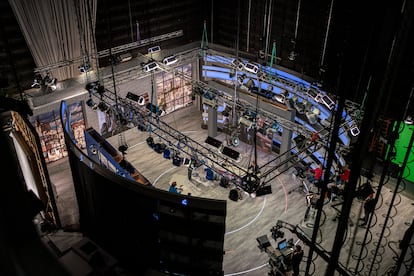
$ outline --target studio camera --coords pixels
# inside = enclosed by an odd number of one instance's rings
[[[273,239],[276,240],[279,238],[284,238],[284,232],[280,230],[283,227],[280,225],[275,225],[277,226],[273,226],[270,230]]]

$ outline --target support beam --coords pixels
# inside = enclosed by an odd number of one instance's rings
[[[216,137],[217,135],[217,112],[216,108],[210,107],[208,109],[208,123],[207,121],[208,129],[208,135],[212,137]]]

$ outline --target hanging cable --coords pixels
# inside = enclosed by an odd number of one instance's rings
[[[203,57],[205,56],[206,52],[208,49],[208,38],[207,33],[206,20],[204,20],[202,36],[201,40],[200,51],[200,56]]]
[[[292,45],[292,49],[288,57],[289,60],[294,61],[297,55],[296,50],[297,37],[298,33],[299,20],[300,14],[301,0],[298,0],[297,10],[296,15],[296,19],[294,35],[294,39],[292,40],[291,41]]]
[[[233,102],[232,111],[232,123],[231,127],[233,128],[236,126],[237,118],[236,113],[237,97],[237,93],[238,81],[237,83],[238,75],[238,68],[237,65],[235,69],[234,86]],[[239,60],[239,45],[240,25],[240,0],[238,0],[237,3],[237,10],[236,8],[237,13],[236,17],[237,19],[237,23],[236,42],[236,60]]]
[[[100,78],[99,62],[98,55],[98,50],[95,33],[95,26],[96,16],[92,18],[92,14],[91,3],[94,1],[86,1],[87,9],[87,14],[88,18],[87,18],[89,30],[91,36],[92,42],[92,52],[91,56],[94,57],[95,64],[90,64],[97,69],[95,69],[96,71],[97,79],[100,83],[102,81]],[[93,9],[96,9],[95,5]]]

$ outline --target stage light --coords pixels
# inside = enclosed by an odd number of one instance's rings
[[[58,79],[54,78],[48,83],[48,85],[52,90],[53,91],[57,89],[57,80]]]
[[[296,57],[298,54],[294,51],[293,50],[289,53],[288,58],[289,60],[294,61]]]
[[[52,78],[50,77],[50,73],[48,72],[43,80],[44,84],[48,87],[50,87],[52,91],[56,90],[57,86],[57,78]]]
[[[91,66],[90,66],[89,62],[85,62],[85,63],[79,66],[78,68],[81,73],[85,73],[91,70]]]
[[[97,93],[102,97],[102,96],[105,92],[105,89],[103,85],[98,85],[97,89]]]
[[[109,109],[108,105],[103,102],[100,102],[98,105],[99,110],[103,112],[105,112]]]
[[[88,106],[94,110],[95,110],[99,107],[98,106],[93,100],[94,99],[89,98],[91,99],[88,99],[86,102],[87,106]]]
[[[238,137],[234,136],[230,139],[230,144],[236,147],[239,146],[240,142]]]
[[[313,108],[313,110],[308,112],[306,112],[306,116],[310,124],[314,124],[317,123],[320,113],[320,110],[317,108]]]
[[[404,121],[405,124],[410,125],[414,124],[414,122],[411,116],[409,114]]]
[[[272,130],[273,132],[277,132],[279,128],[279,125],[277,121],[274,121],[272,125]]]
[[[250,90],[253,86],[254,88],[254,81],[250,78],[246,83],[245,86]]]
[[[360,134],[360,130],[359,130],[358,126],[354,125],[352,125],[350,129],[350,132],[353,137],[354,135],[354,137],[359,135]]]
[[[36,74],[34,78],[33,83],[31,86],[33,88],[41,88],[41,83],[42,85],[43,80],[42,76],[40,74]]]
[[[138,101],[138,105],[142,105],[141,106],[145,105],[145,98],[143,96],[139,96]]]
[[[91,154],[96,155],[98,152],[97,146],[95,144],[91,144],[89,147],[89,149],[91,153]]]

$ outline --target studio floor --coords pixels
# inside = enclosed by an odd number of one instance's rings
[[[184,166],[176,166],[148,146],[145,140],[151,133],[139,131],[136,127],[124,132],[128,147],[126,158],[158,189],[168,190],[170,183],[174,181],[183,186],[183,192],[192,196],[227,200],[227,211],[223,269],[225,275],[247,275],[256,276],[267,275],[270,269],[268,263],[269,257],[267,253],[260,250],[256,238],[267,235],[273,247],[278,242],[272,239],[270,229],[280,220],[294,226],[298,226],[305,235],[312,236],[315,211],[311,210],[309,218],[305,221],[306,201],[305,194],[302,188],[302,180],[293,176],[294,169],[292,168],[274,178],[270,183],[272,193],[254,197],[242,192],[239,201],[228,200],[230,188],[221,187],[218,180],[212,181],[205,180],[205,171],[194,171],[192,180],[188,180],[188,168]],[[361,275],[367,275],[368,271],[372,271],[372,275],[382,275],[394,262],[395,253],[399,252],[398,243],[411,221],[414,208],[411,196],[402,191],[393,197],[393,184],[384,186],[376,209],[372,227],[368,228],[358,227],[362,209],[362,202],[355,198],[339,261],[352,272],[355,268],[357,261]],[[47,165],[54,189],[62,224],[67,231],[77,231],[79,218],[69,165],[66,158]],[[199,143],[203,143],[208,135],[208,131],[201,128],[201,114],[193,105],[162,117],[163,121]],[[331,206],[341,202],[327,200],[323,208],[320,229],[317,235],[317,241],[327,252],[331,251],[338,223],[334,219],[339,212]],[[242,154],[238,165],[246,168],[252,159],[253,147],[242,142],[234,149]],[[314,254],[310,268],[310,275],[323,275],[327,266],[326,262]],[[276,158],[275,154],[258,151],[258,167]],[[287,229],[282,229],[286,238],[303,245],[296,235]],[[309,247],[304,246],[305,256],[301,265],[302,275],[304,275]],[[117,134],[107,140],[117,148],[119,138]],[[384,238],[378,241],[384,222],[388,225]],[[217,140],[226,141],[227,137],[222,133],[218,133]],[[371,267],[372,255],[377,253],[375,265]],[[361,241],[368,236],[365,248],[361,249]],[[373,185],[377,185],[375,175]],[[361,177],[361,183],[367,180]],[[340,211],[340,204],[336,208]],[[389,209],[391,202],[393,207]]]

